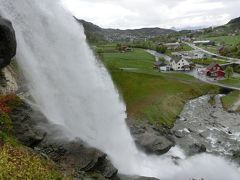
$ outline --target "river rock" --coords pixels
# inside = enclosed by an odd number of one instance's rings
[[[174,145],[174,143],[165,137],[163,136],[158,135],[151,133],[145,132],[145,133],[138,136],[137,137],[135,141],[136,141],[136,144],[146,152],[151,154],[151,153],[159,155],[161,155],[169,151]]]
[[[15,32],[13,28],[12,24],[9,20],[3,19],[5,18],[0,17],[0,68],[2,68],[10,64],[11,59],[16,55],[16,51],[17,45],[16,41]]]
[[[193,155],[201,153],[206,152],[206,146],[202,144],[197,144],[195,143],[189,146],[189,155]]]

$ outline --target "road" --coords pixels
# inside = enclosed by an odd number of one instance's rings
[[[163,58],[170,63],[170,62],[172,58],[171,57],[161,53],[159,53],[156,51],[147,49],[145,50],[148,54],[149,53],[154,56],[155,56],[157,62],[159,58]]]
[[[193,71],[186,73],[196,78],[197,79],[198,79],[209,84],[215,85],[220,87],[234,90],[239,90],[240,92],[240,88],[238,87],[231,86],[219,83],[215,80],[213,78],[209,78],[205,75],[200,73],[202,69],[200,68],[196,68],[198,69],[194,69]]]
[[[213,53],[201,48],[196,46],[196,45],[186,42],[182,42],[185,44],[191,47],[195,50],[199,50],[207,54],[221,58],[225,59],[234,63],[240,64],[240,59],[234,58],[223,56],[222,56],[218,54]]]

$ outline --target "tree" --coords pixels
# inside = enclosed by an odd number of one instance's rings
[[[116,49],[120,51],[122,50],[122,44],[118,43],[116,46]]]
[[[228,66],[225,71],[227,77],[229,80],[231,76],[232,77],[234,72],[232,67],[230,66]]]
[[[156,47],[156,51],[160,53],[164,53],[163,54],[166,52],[167,48],[165,46],[161,45],[160,45]]]

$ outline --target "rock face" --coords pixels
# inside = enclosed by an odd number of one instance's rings
[[[16,41],[15,32],[14,30],[11,22],[7,20],[0,17],[0,68],[2,68],[8,65],[13,57],[16,55],[16,49],[17,45]]]
[[[169,132],[163,132],[157,129],[156,129],[147,123],[136,124],[136,121],[134,121],[128,120],[127,122],[130,128],[131,132],[135,139],[136,144],[139,148],[143,150],[147,153],[152,154],[161,155],[168,152],[174,145],[175,144],[173,138],[167,133]]]
[[[33,149],[44,157],[53,161],[57,164],[64,173],[71,174],[73,173],[74,178],[79,179],[83,179],[92,173],[101,177],[100,179],[107,179],[111,178],[116,177],[118,171],[111,163],[107,158],[107,155],[100,151],[94,148],[88,147],[89,146],[79,139],[69,140],[63,137],[60,128],[55,125],[50,124],[42,114],[37,111],[35,111],[26,104],[22,102],[22,105],[15,109],[10,115],[13,123],[13,133],[16,138],[23,144]]]
[[[147,133],[140,134],[142,135],[137,136],[136,142],[139,147],[144,149],[146,153],[153,153],[159,155],[161,155],[168,152],[171,148],[173,145],[173,143],[165,137],[161,136],[146,132]]]

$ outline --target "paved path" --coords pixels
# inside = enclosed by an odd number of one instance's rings
[[[216,54],[208,51],[202,48],[198,47],[195,45],[190,43],[184,42],[185,44],[191,47],[196,50],[199,50],[207,54],[212,55],[217,57],[226,59],[227,60],[233,62],[231,63],[235,63],[240,64],[240,59],[228,57],[219,55],[220,54]]]

